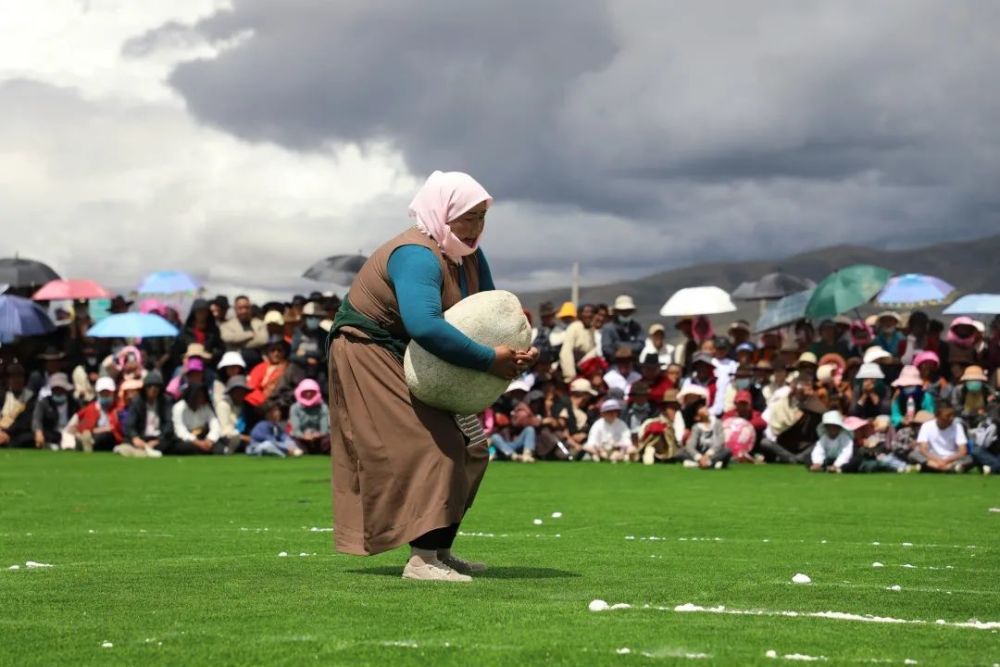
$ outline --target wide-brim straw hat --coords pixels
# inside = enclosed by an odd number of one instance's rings
[[[973,381],[988,382],[988,378],[985,373],[982,367],[974,365],[967,367],[960,379],[959,382],[968,382]]]

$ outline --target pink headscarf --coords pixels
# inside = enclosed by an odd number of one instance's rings
[[[319,384],[314,380],[308,378],[301,381],[295,390],[294,394],[297,402],[305,407],[313,407],[320,404],[323,400]],[[312,391],[316,393],[312,398],[307,399],[302,395],[308,391]]]
[[[448,224],[477,205],[485,201],[488,207],[492,202],[492,198],[486,190],[468,174],[461,172],[448,172],[434,171],[409,205],[409,216],[415,219],[417,227],[436,242],[446,256],[457,264],[461,264],[463,257],[471,254],[478,249],[479,238],[473,247],[468,246],[452,233]]]
[[[954,319],[949,327],[948,338],[948,342],[952,343],[961,347],[972,347],[976,340],[976,332],[967,337],[960,337],[955,331],[956,327],[964,326],[975,327],[975,324],[971,317],[961,316]]]

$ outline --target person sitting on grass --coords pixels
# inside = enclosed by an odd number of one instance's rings
[[[951,406],[943,404],[936,409],[934,420],[927,421],[921,428],[917,437],[917,453],[921,459],[922,471],[929,472],[963,472],[972,464],[972,458],[968,453],[968,441],[964,427],[956,418],[956,410]]]
[[[215,410],[220,426],[221,438],[225,454],[233,454],[244,449],[250,442],[249,433],[253,418],[253,412],[245,402],[245,398],[249,391],[245,376],[241,375],[236,375],[228,377],[222,397],[215,403]]]
[[[288,456],[297,457],[303,455],[303,450],[299,448],[289,434],[287,424],[283,419],[283,411],[281,405],[274,400],[265,405],[265,418],[254,427],[250,435],[250,443],[247,447],[246,454],[253,456],[277,456],[281,458]]]
[[[632,433],[635,440],[637,440],[643,423],[655,416],[658,410],[650,401],[650,387],[645,381],[638,381],[631,386],[628,393],[628,404],[622,417]]]
[[[707,469],[721,469],[727,466],[732,456],[732,452],[725,446],[724,436],[721,421],[713,416],[710,409],[707,405],[701,405],[696,412],[684,449],[684,467]]]
[[[291,435],[300,449],[313,454],[328,454],[330,450],[329,419],[329,411],[320,391],[320,386],[314,379],[305,379],[300,382],[295,391],[295,400],[290,409],[290,415]]]
[[[567,447],[570,457],[574,459],[579,456],[587,439],[590,427],[590,417],[588,411],[589,404],[597,394],[589,381],[582,377],[573,381],[569,387],[569,401],[556,410],[556,415],[560,425],[559,437],[561,442]]]
[[[183,399],[177,402],[172,409],[173,430],[176,436],[176,443],[172,453],[186,455],[224,453],[224,444],[220,441],[221,435],[220,424],[211,406],[208,388],[200,384],[190,384],[184,394]]]
[[[642,376],[634,370],[634,364],[633,351],[628,347],[623,345],[618,347],[613,356],[613,366],[604,376],[605,384],[611,389],[620,389],[624,392],[633,384],[642,379]]]
[[[98,450],[112,451],[124,438],[116,409],[116,383],[111,377],[102,377],[97,380],[95,388],[97,396],[96,401],[89,403],[78,411],[66,426],[66,433],[75,439],[76,449],[89,453]]]
[[[639,433],[639,456],[644,464],[650,465],[656,462],[673,463],[682,460],[681,450],[685,428],[684,421],[680,411],[680,405],[677,389],[669,389],[664,394],[660,413],[642,424]]]
[[[996,471],[1000,471],[1000,404],[994,402],[988,411],[988,417],[981,425],[977,433],[978,438],[973,453],[974,461],[981,467],[983,475],[989,475]]]
[[[838,473],[853,471],[852,461],[854,454],[854,448],[853,435],[847,427],[840,412],[835,410],[823,413],[822,422],[817,429],[819,437],[811,452],[810,458],[811,462],[810,471]]]
[[[34,433],[35,447],[39,449],[46,448],[57,451],[62,448],[64,430],[79,407],[72,395],[73,387],[65,373],[57,372],[49,376],[47,387],[49,391],[48,395],[40,398],[36,401],[32,422],[32,429]]]
[[[26,384],[26,369],[19,363],[15,362],[7,366],[7,382],[6,391],[0,394],[0,447],[32,447],[34,440],[32,425],[35,402],[35,394]]]
[[[925,390],[923,380],[918,369],[913,366],[904,366],[899,376],[892,384],[897,390],[893,397],[891,405],[891,415],[893,426],[897,428],[912,419],[918,411],[924,410],[933,413],[935,409],[935,402],[932,393]]]
[[[867,420],[853,416],[846,419],[845,424],[853,431],[855,452],[859,455],[859,472],[880,472],[884,471],[902,473],[913,472],[920,467],[908,465],[906,456],[900,457],[894,451],[894,443],[895,435],[888,415],[881,415],[872,420]]]
[[[536,446],[537,430],[540,425],[540,419],[535,415],[526,399],[528,392],[521,390],[528,387],[521,381],[517,380],[510,386],[515,390],[508,389],[508,395],[515,397],[515,402],[509,416],[509,424],[505,429],[506,436],[501,433],[494,433],[489,440],[495,456],[505,459],[530,463],[535,461],[534,455]]]
[[[143,381],[142,393],[134,399],[128,408],[128,414],[124,424],[125,442],[112,450],[117,454],[128,457],[139,457],[158,458],[173,448],[174,434],[170,399],[164,392],[164,381],[160,372],[154,370],[147,374]]]
[[[638,450],[632,443],[631,433],[627,425],[619,418],[623,410],[623,404],[618,399],[608,399],[603,402],[600,409],[601,419],[595,422],[588,435],[587,443],[581,448],[594,461],[609,460],[613,462],[632,460]]]

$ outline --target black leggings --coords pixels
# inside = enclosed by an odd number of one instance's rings
[[[454,524],[427,532],[409,543],[411,547],[424,550],[437,550],[450,549],[457,535],[459,524]]]

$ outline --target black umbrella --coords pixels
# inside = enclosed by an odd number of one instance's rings
[[[303,277],[309,279],[320,282],[348,286],[352,283],[354,278],[368,259],[362,255],[335,255],[319,261],[304,272]]]
[[[0,259],[0,283],[6,283],[13,289],[27,288],[36,289],[53,280],[59,280],[60,276],[47,265],[41,262],[14,256],[16,257]]]
[[[814,288],[815,282],[789,274],[779,272],[766,275],[756,282],[743,282],[732,294],[732,298],[738,300],[767,300],[780,299],[786,296]]]

